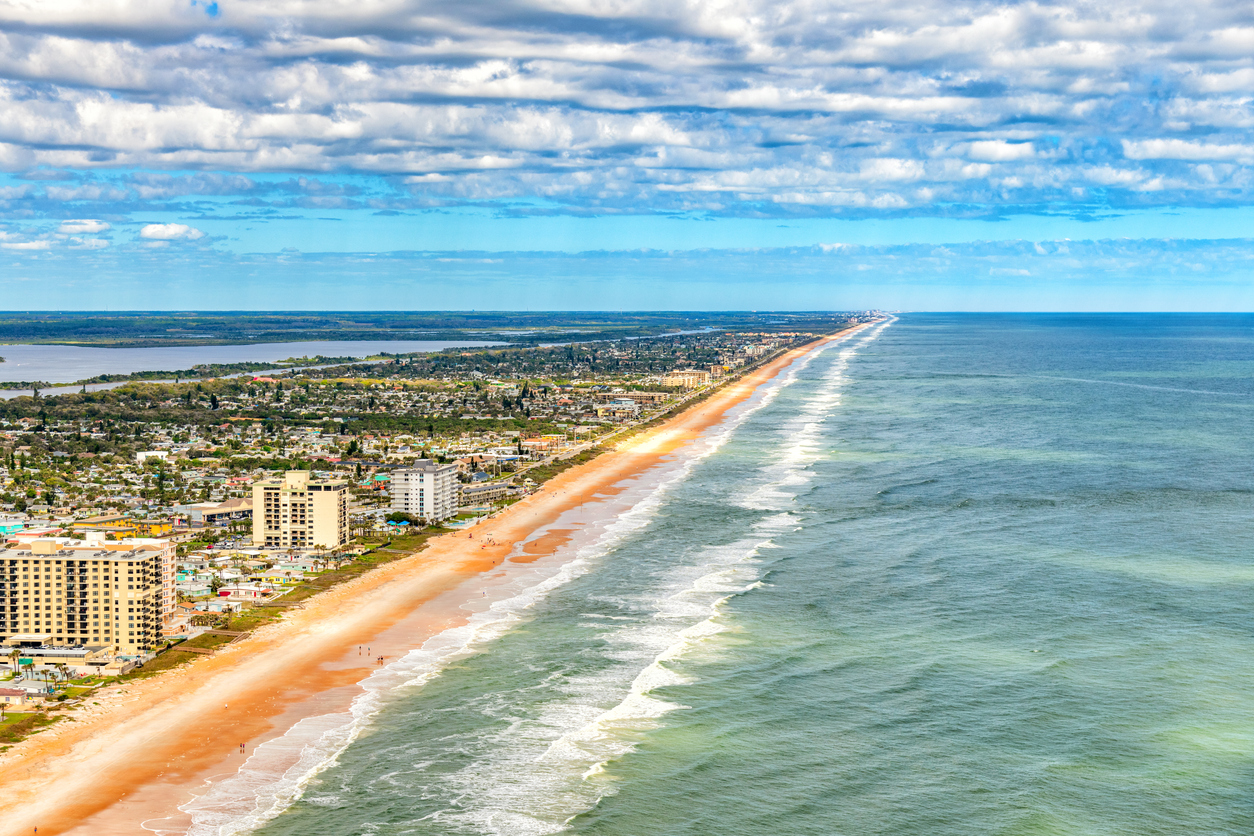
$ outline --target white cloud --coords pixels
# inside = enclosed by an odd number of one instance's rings
[[[144,226],[139,233],[141,238],[161,241],[182,240],[196,240],[205,236],[201,230],[183,224],[173,223],[165,224],[149,224]]]
[[[864,161],[861,166],[861,174],[865,179],[877,181],[893,181],[916,180],[924,175],[924,166],[920,161],[908,159],[878,158]]]
[[[968,155],[971,159],[988,162],[1002,162],[1026,159],[1035,156],[1034,146],[1030,142],[1012,143],[1001,140],[984,140],[970,143]]]
[[[35,240],[23,242],[8,242],[0,243],[0,247],[15,250],[43,250],[48,249],[52,246],[52,242],[47,240]]]
[[[1217,144],[1175,139],[1152,139],[1139,141],[1122,141],[1124,155],[1130,159],[1144,160],[1157,159],[1202,160],[1254,160],[1254,145],[1238,144]]]
[[[110,224],[93,219],[64,220],[56,231],[60,234],[68,235],[97,234],[109,230]]]

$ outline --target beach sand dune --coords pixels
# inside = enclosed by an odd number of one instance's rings
[[[360,689],[357,684],[374,670],[375,657],[395,658],[430,636],[464,621],[468,613],[459,606],[484,593],[472,579],[494,571],[506,560],[523,563],[552,553],[572,536],[569,529],[548,530],[516,553],[513,547],[579,504],[620,491],[622,485],[694,440],[786,366],[821,343],[790,352],[734,382],[670,420],[549,481],[538,492],[470,530],[432,539],[425,549],[316,596],[275,623],[209,657],[152,678],[112,688],[56,726],[17,745],[0,757],[0,834],[93,834],[138,834],[148,829],[183,833],[188,822],[178,809],[210,780],[234,773],[257,744],[284,733],[302,718],[344,710]]]

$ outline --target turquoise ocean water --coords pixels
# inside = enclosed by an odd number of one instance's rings
[[[266,800],[199,817],[196,833],[258,832],[271,836],[572,833],[602,836],[788,834],[935,836],[982,834],[1250,834],[1254,818],[1254,319],[1235,317],[1074,317],[909,315],[831,347],[790,370],[701,446],[628,492],[614,524],[580,542],[577,560],[532,569],[460,634],[433,640],[376,684],[350,727],[330,721],[306,735],[307,758],[267,789],[259,771],[249,791]]]

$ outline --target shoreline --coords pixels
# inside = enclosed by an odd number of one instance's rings
[[[46,834],[131,834],[145,830],[183,832],[190,818],[177,810],[210,780],[235,774],[257,745],[285,734],[300,720],[345,710],[362,690],[358,685],[374,671],[373,655],[395,659],[437,633],[467,622],[477,589],[467,589],[470,580],[491,581],[504,561],[525,565],[557,550],[572,533],[552,526],[568,511],[619,493],[626,482],[651,470],[725,419],[725,415],[799,358],[863,329],[863,324],[787,352],[662,423],[620,443],[616,448],[556,476],[538,492],[469,530],[433,537],[423,550],[311,598],[283,618],[213,656],[145,680],[113,688],[104,697],[0,755],[0,819],[3,833],[30,833],[37,825]],[[239,743],[246,742],[248,755],[240,754]]]

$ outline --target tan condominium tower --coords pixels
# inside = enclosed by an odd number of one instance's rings
[[[253,544],[260,547],[284,549],[332,548],[348,542],[348,485],[345,481],[312,479],[309,471],[289,471],[280,478],[257,482],[253,487]]]
[[[0,640],[20,636],[43,640],[43,644],[105,646],[120,654],[140,654],[158,645],[163,624],[172,616],[175,603],[175,548],[168,539],[142,538],[107,541],[102,539],[42,538],[9,542],[0,552]]]

